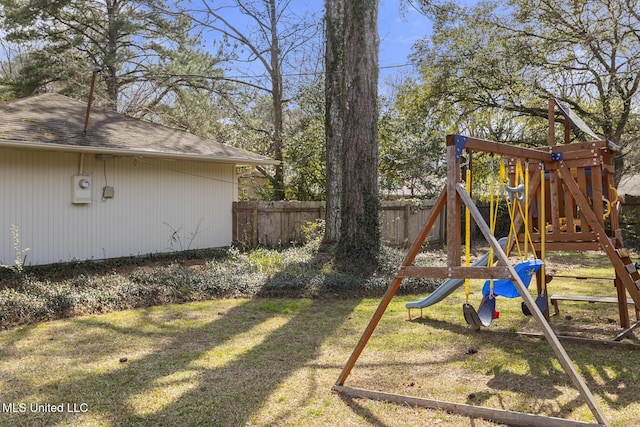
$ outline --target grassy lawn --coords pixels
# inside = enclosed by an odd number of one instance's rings
[[[0,332],[0,426],[74,425],[217,426],[305,426],[350,425],[399,426],[410,425],[493,426],[491,422],[408,406],[346,398],[330,390],[377,305],[379,298],[235,298],[135,309],[16,327]],[[424,317],[408,321],[404,303],[424,295],[395,297],[347,381],[349,386],[587,421],[595,421],[547,344],[539,339],[517,336],[514,331],[538,331],[533,318],[522,316],[519,300],[498,300],[499,317],[489,329],[474,333],[464,322],[461,306],[466,296],[461,288],[443,302],[424,311]],[[640,419],[640,374],[635,365],[640,352],[636,348],[566,343],[565,348],[614,426],[628,426]],[[563,333],[609,338],[618,331],[616,305],[562,302],[560,316],[552,317],[552,326]],[[574,274],[611,277],[613,272],[601,254],[588,254],[555,256],[548,268],[559,274]],[[556,278],[549,285],[550,293],[615,296],[612,281],[580,281]],[[479,305],[481,282],[473,282],[472,304]],[[628,342],[640,343],[634,336]]]

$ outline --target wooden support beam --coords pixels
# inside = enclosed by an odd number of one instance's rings
[[[603,199],[603,195],[602,170],[599,164],[591,167],[591,172],[592,204],[595,215],[601,225],[603,225],[604,230],[604,218]]]
[[[464,148],[471,151],[480,152],[492,153],[509,157],[524,158],[531,160],[544,161],[551,161],[551,155],[549,149],[530,148],[513,145],[509,145],[498,142],[465,136],[466,140]],[[456,135],[447,135],[447,146],[456,145],[454,143]]]
[[[600,345],[608,347],[621,348],[625,348],[635,350],[640,350],[640,345],[629,342],[623,342],[614,338],[609,340],[605,339],[599,339],[562,335],[557,335],[557,337],[560,341],[578,344],[595,345]],[[524,337],[533,338],[545,339],[544,334],[529,332],[515,332],[516,335]],[[500,332],[491,332],[494,333],[502,333]]]
[[[581,235],[587,230],[583,230],[580,226],[580,221],[575,221],[577,212],[575,208],[575,204],[568,189],[564,186],[564,216],[566,223],[566,232],[571,234],[578,233]],[[582,236],[581,238],[570,238],[574,241],[579,240],[577,241],[585,240]]]
[[[548,143],[549,147],[556,146],[555,137],[555,112],[556,104],[554,99],[549,99],[548,104]]]
[[[601,246],[599,242],[595,241],[578,242],[564,241],[552,241],[546,243],[546,251],[578,251],[597,250],[601,250]],[[536,243],[537,244],[534,245],[537,249],[540,245]]]
[[[636,285],[634,280],[626,269],[625,265],[616,251],[615,245],[613,245],[600,222],[591,208],[585,196],[583,195],[568,169],[561,166],[558,170],[567,186],[570,190],[585,219],[594,232],[602,250],[607,254],[622,283],[629,293],[630,297],[634,300],[636,307],[640,307],[640,291]]]
[[[466,148],[473,151],[478,151],[497,154],[510,157],[525,158],[538,161],[551,161],[551,154],[546,150],[535,149],[506,144],[469,137],[467,141]]]
[[[510,263],[505,253],[481,215],[478,209],[471,198],[459,183],[457,186],[457,192],[465,205],[470,209],[472,217],[476,220],[477,225],[493,249],[498,260],[508,267],[511,273],[511,277],[514,284],[537,323],[541,328],[546,338],[557,357],[559,361],[598,422],[604,425],[609,425],[608,421],[603,411],[602,411],[590,390],[572,363],[571,360],[548,323],[544,315],[537,306],[533,298],[512,265]]]
[[[459,403],[382,392],[341,386],[333,386],[333,390],[351,398],[363,398],[394,403],[411,406],[442,410],[474,418],[480,418],[512,426],[531,427],[569,427],[602,426],[606,424],[596,424],[520,412],[504,410]]]
[[[568,168],[583,168],[595,166],[600,164],[599,161],[599,157],[588,157],[590,158],[574,159],[568,159],[564,160]]]
[[[575,232],[569,229],[565,232],[556,233],[550,232],[545,235],[547,243],[559,242],[557,243],[566,242],[576,243],[587,242],[595,242],[597,241],[594,233],[589,231],[579,232]],[[581,221],[577,221],[576,222],[574,218],[573,224],[582,226]],[[588,224],[584,225],[588,228]],[[540,236],[536,234],[536,238]],[[569,222],[567,219],[567,223]]]
[[[457,157],[455,144],[447,146],[447,191],[446,211],[447,237],[447,242],[461,242],[461,205],[459,199],[456,195],[455,186],[460,180],[460,163]],[[447,266],[461,266],[460,251],[460,245],[447,245]]]
[[[598,141],[574,142],[568,145],[555,145],[553,148],[553,152],[558,153],[573,153],[585,153],[584,155],[592,154],[591,150],[595,150],[599,156],[601,150],[609,150],[609,142],[606,140],[596,140]]]
[[[627,328],[625,329],[614,337],[613,340],[615,342],[621,342],[621,340],[625,338],[635,329],[640,326],[640,320],[637,320],[637,321]],[[621,344],[625,344],[627,343],[623,343]]]
[[[396,277],[391,283],[382,298],[368,325],[344,367],[336,383],[338,385],[343,385],[361,354],[387,308],[402,282],[403,277]],[[422,229],[407,252],[403,261],[402,266],[410,266],[415,259],[428,235],[444,207],[447,200],[447,186],[442,191],[428,215]]]
[[[620,319],[620,323],[623,328],[628,328],[630,324],[628,306],[626,293],[626,289],[622,283],[619,276],[616,273],[616,278],[614,282],[617,294],[619,315]]]
[[[478,266],[462,267],[431,267],[405,266],[400,268],[396,276],[404,278],[415,277],[422,278],[426,277],[447,279],[454,278],[487,279],[506,279],[510,278],[510,273],[507,267],[484,267]]]
[[[560,190],[560,184],[557,173],[554,169],[550,173],[550,193],[549,197],[551,208],[551,216],[552,232],[557,234],[561,232],[560,227]]]

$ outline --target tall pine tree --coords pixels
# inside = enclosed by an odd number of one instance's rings
[[[211,88],[212,78],[220,73],[216,69],[216,60],[209,54],[198,49],[198,41],[189,35],[191,24],[189,17],[161,13],[160,8],[164,3],[158,0],[98,0],[79,2],[68,0],[0,0],[4,13],[4,28],[8,40],[26,43],[36,47],[28,51],[18,74],[4,80],[4,86],[9,87],[13,97],[21,97],[45,91],[54,91],[80,98],[85,96],[93,70],[100,70],[99,75],[104,81],[104,85],[97,85],[97,101],[114,110],[140,115],[163,102],[173,102],[179,98],[178,93],[186,88]]]

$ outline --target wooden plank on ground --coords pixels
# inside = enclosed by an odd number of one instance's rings
[[[420,407],[447,411],[474,418],[480,418],[513,426],[532,427],[570,427],[603,426],[605,424],[596,424],[559,418],[506,410],[438,400],[417,397],[349,387],[339,386],[333,386],[333,390],[351,398],[364,398],[374,400],[390,402],[413,407]]]
[[[597,345],[618,348],[623,347],[635,350],[640,350],[640,344],[628,342],[623,342],[614,338],[610,340],[589,338],[564,335],[557,335],[558,339],[564,342],[569,342],[578,344]],[[545,334],[528,332],[516,332],[515,334],[519,336],[532,338],[545,339]],[[501,332],[493,332],[497,334]]]

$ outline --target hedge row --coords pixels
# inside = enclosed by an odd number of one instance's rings
[[[150,306],[220,298],[245,297],[347,297],[378,296],[384,292],[402,259],[403,251],[387,248],[383,249],[376,269],[365,274],[360,271],[348,273],[335,271],[330,255],[319,253],[317,241],[304,246],[278,250],[257,249],[245,254],[233,249],[214,254],[202,264],[196,267],[185,266],[174,259],[160,265],[147,266],[138,259],[132,272],[124,274],[113,271],[108,273],[82,273],[58,280],[47,279],[47,270],[28,271],[5,282],[4,288],[0,290],[0,325],[7,327],[49,320]],[[403,282],[402,292],[416,293],[432,291],[438,282],[418,279]],[[91,268],[79,268],[77,263],[67,268],[86,271]],[[62,266],[50,266],[59,277]],[[151,260],[158,265],[157,259]]]

